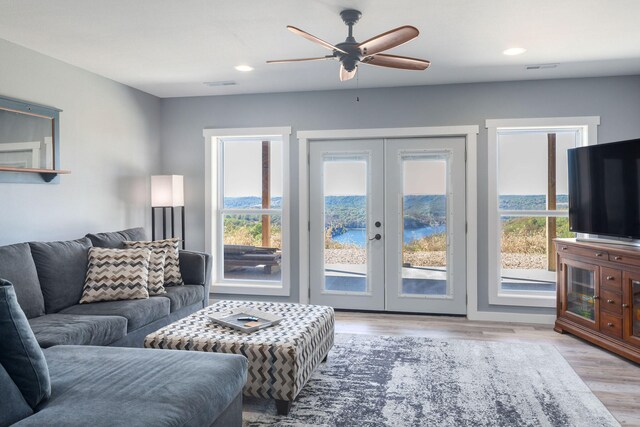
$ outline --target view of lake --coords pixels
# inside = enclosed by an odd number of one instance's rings
[[[364,247],[367,240],[366,229],[362,228],[349,228],[345,233],[333,236],[333,241],[343,244],[352,244],[358,246]],[[445,225],[438,225],[433,227],[427,226],[414,229],[404,229],[404,243],[406,244],[419,239],[436,234],[443,233],[447,230]]]

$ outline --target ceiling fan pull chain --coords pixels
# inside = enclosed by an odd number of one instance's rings
[[[359,95],[359,74],[360,73],[356,74],[356,102],[360,102]],[[356,67],[357,69],[357,64]]]

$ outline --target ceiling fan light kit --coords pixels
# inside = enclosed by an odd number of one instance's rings
[[[318,57],[267,61],[267,63],[282,63],[336,59],[341,63],[339,77],[342,82],[351,79],[356,75],[358,65],[362,63],[377,66],[409,70],[425,70],[432,64],[427,60],[379,53],[401,45],[415,38],[419,35],[418,29],[412,26],[404,26],[391,30],[359,43],[353,38],[353,26],[358,22],[362,15],[360,11],[348,9],[342,11],[340,15],[343,21],[348,27],[348,35],[345,41],[334,45],[293,26],[287,26],[288,30],[332,51],[332,55]]]

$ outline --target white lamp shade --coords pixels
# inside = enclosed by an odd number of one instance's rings
[[[184,206],[184,196],[183,175],[160,175],[151,177],[151,207],[169,207]]]

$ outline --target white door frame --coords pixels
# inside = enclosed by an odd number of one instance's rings
[[[473,320],[477,318],[477,279],[478,275],[477,266],[477,135],[479,131],[479,126],[475,125],[463,126],[361,129],[331,130],[301,131],[297,132],[297,137],[299,141],[299,257],[300,279],[299,287],[300,303],[309,304],[309,283],[310,279],[309,254],[309,142],[315,140],[361,139],[384,138],[382,139],[421,137],[465,137],[467,159],[466,166],[466,203],[467,243],[466,252],[467,266],[467,317]]]

